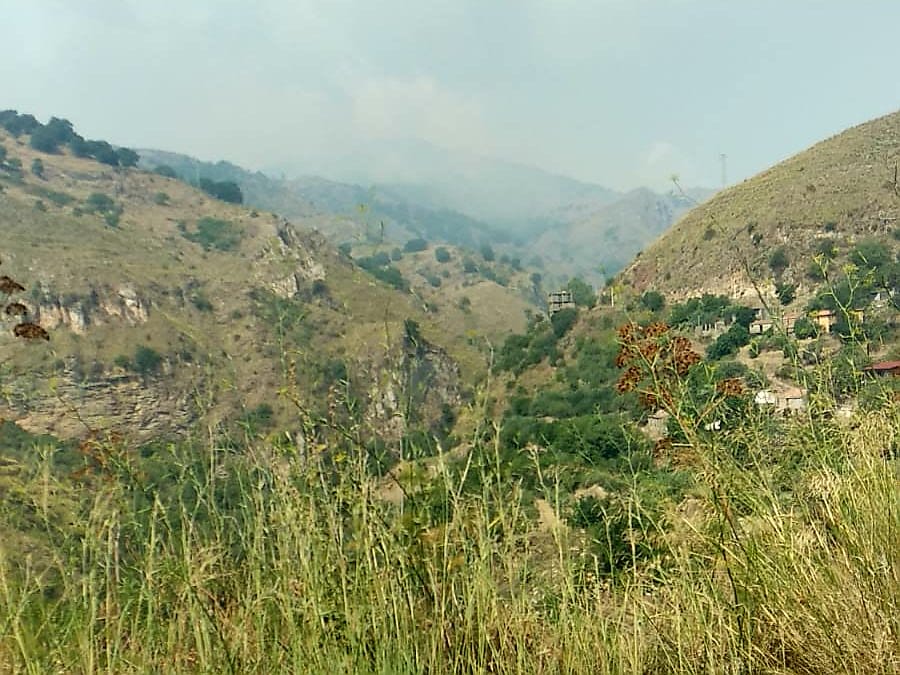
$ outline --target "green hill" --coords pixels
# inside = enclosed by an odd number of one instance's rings
[[[199,423],[233,426],[252,418],[259,432],[284,427],[298,429],[300,412],[325,419],[352,407],[362,433],[397,438],[419,427],[446,435],[447,409],[455,410],[484,367],[484,355],[462,338],[451,342],[414,296],[376,280],[313,231],[315,218],[289,222],[280,216],[220,201],[180,181],[128,167],[105,165],[62,148],[51,154],[30,147],[27,134],[0,133],[4,156],[0,171],[0,222],[4,234],[3,271],[27,286],[21,297],[34,320],[51,332],[49,343],[26,344],[9,334],[1,339],[5,360],[3,416],[32,431],[74,436],[109,427],[144,439],[185,432]]]
[[[723,191],[686,215],[649,247],[621,274],[621,282],[639,292],[654,289],[676,298],[704,292],[721,293],[740,298],[755,297],[754,283],[772,288],[776,277],[798,285],[800,294],[818,285],[818,280],[806,275],[815,256],[824,250],[835,248],[843,260],[855,245],[867,239],[875,239],[895,250],[900,219],[900,189],[897,182],[897,168],[900,163],[900,113],[894,113],[858,126],[826,140],[737,185]]]

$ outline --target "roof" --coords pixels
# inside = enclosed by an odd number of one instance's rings
[[[885,371],[897,369],[900,369],[900,360],[895,360],[893,361],[888,361],[876,363],[871,365],[864,368],[864,370],[879,371]]]

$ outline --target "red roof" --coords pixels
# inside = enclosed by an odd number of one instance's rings
[[[900,369],[900,360],[896,360],[894,361],[889,361],[872,364],[872,365],[865,368],[863,370],[882,371],[887,371],[891,370]]]

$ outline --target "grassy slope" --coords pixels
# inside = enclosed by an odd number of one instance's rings
[[[220,416],[239,407],[274,401],[283,378],[272,326],[263,325],[248,294],[253,288],[269,288],[312,263],[323,266],[326,296],[308,299],[299,312],[311,330],[309,342],[294,357],[317,364],[328,358],[343,358],[352,372],[376,368],[402,334],[402,321],[408,317],[420,323],[424,336],[446,346],[463,365],[465,378],[475,378],[483,367],[483,358],[463,340],[447,341],[413,297],[390,290],[337,254],[320,236],[300,233],[298,249],[283,256],[277,239],[280,217],[216,201],[180,182],[134,170],[117,171],[103,165],[65,155],[47,156],[4,135],[0,140],[25,167],[24,184],[5,181],[0,210],[5,235],[4,270],[32,289],[42,285],[52,297],[89,294],[92,289],[117,289],[130,284],[150,304],[148,323],[136,325],[113,321],[91,327],[82,337],[60,328],[49,345],[26,345],[4,338],[4,348],[24,370],[40,368],[46,375],[57,361],[75,355],[86,364],[100,363],[109,373],[116,355],[131,354],[139,343],[152,347],[168,358],[171,367],[157,384],[187,394],[204,368],[181,364],[174,354],[187,347],[214,372]],[[235,251],[207,251],[180,235],[178,221],[192,226],[201,217],[221,218],[237,225],[244,237]],[[125,207],[118,228],[109,228],[97,214],[72,215],[95,192],[106,194]],[[179,290],[190,295],[194,286],[212,303],[212,311],[203,311],[179,299]],[[37,156],[45,163],[45,179],[39,179],[26,171]],[[53,204],[46,190],[65,194],[75,200],[61,207]],[[74,432],[79,424],[70,422],[57,430]],[[165,205],[155,202],[157,192],[168,195]],[[46,210],[34,208],[39,198]],[[312,282],[301,282],[307,293]]]
[[[641,292],[653,287],[677,298],[701,292],[724,293],[741,297],[753,295],[748,269],[755,280],[765,283],[770,275],[768,258],[778,246],[784,246],[791,262],[787,275],[802,283],[803,271],[812,259],[819,237],[834,237],[841,246],[863,237],[887,237],[900,225],[900,189],[894,183],[896,166],[900,160],[900,113],[895,113],[847,130],[719,194],[686,215],[651,246],[621,275],[621,280]]]

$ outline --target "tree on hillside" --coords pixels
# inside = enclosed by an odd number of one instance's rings
[[[206,178],[200,178],[198,185],[204,192],[215,198],[225,202],[239,204],[243,203],[243,195],[241,190],[237,183],[233,181],[216,181]]]
[[[451,256],[448,250],[444,247],[437,247],[435,250],[435,258],[437,262],[442,263],[446,263],[451,260]]]
[[[769,258],[769,266],[776,275],[780,275],[789,266],[789,259],[787,251],[782,245],[773,251]]]
[[[139,156],[138,153],[131,149],[127,148],[119,148],[117,151],[118,161],[119,165],[125,167],[132,167],[136,166],[139,160]]]
[[[31,170],[32,174],[39,178],[44,178],[44,166],[43,161],[39,158],[35,158],[32,162],[31,166]]]
[[[484,243],[480,248],[480,252],[484,260],[488,262],[491,262],[495,260],[495,253],[493,249],[490,244]]]
[[[665,307],[665,298],[659,291],[651,290],[642,294],[641,299],[641,304],[647,309],[652,312],[658,312]]]
[[[566,287],[572,294],[573,300],[577,306],[588,308],[593,307],[596,303],[597,298],[591,285],[587,283],[579,277],[575,277],[570,279]]]

